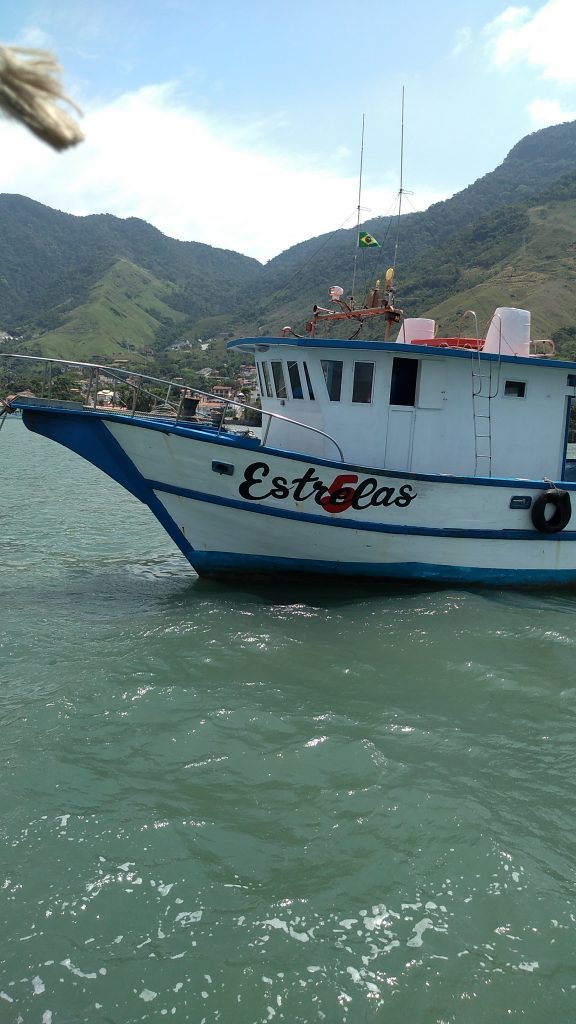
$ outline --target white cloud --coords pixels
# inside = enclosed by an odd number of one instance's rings
[[[326,164],[269,148],[265,122],[233,126],[190,109],[178,97],[174,84],[148,86],[87,112],[82,126],[87,140],[74,149],[58,156],[18,125],[0,120],[0,191],[22,194],[57,209],[76,214],[101,213],[141,217],[171,237],[203,242],[267,260],[290,245],[339,227],[355,209],[358,182],[340,173],[338,153],[326,157]],[[388,212],[398,185],[391,182],[388,186],[364,188],[362,202],[376,215]],[[414,199],[420,210],[446,195],[420,190]],[[354,215],[346,225],[354,225]]]
[[[24,28],[20,34],[18,40],[18,45],[22,47],[44,49],[51,50],[53,47],[53,37],[43,29],[36,26],[29,25]]]
[[[527,7],[510,6],[497,18],[488,25],[485,30],[490,38],[489,46],[494,64],[502,69],[523,63],[539,71],[543,78],[565,85],[576,85],[576,62],[574,58],[574,39],[576,35],[576,3],[572,0],[549,0],[534,11]]]
[[[466,26],[457,30],[455,34],[455,39],[453,48],[451,52],[451,56],[457,56],[468,48],[471,42],[472,32],[470,27]]]
[[[529,114],[533,124],[537,128],[541,128],[562,123],[576,119],[576,110],[571,111],[563,110],[560,103],[556,100],[536,99],[528,107]]]

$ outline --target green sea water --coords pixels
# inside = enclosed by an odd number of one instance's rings
[[[2,569],[0,632],[0,1024],[135,1024],[164,1021],[233,1024],[383,1021],[388,1024],[566,1023],[576,1019],[576,593],[398,587],[367,589],[345,586],[231,586],[200,581],[144,507],[73,454],[27,432],[20,420],[8,420],[0,434],[0,562]]]

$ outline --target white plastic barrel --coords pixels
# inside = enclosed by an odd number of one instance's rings
[[[498,353],[507,355],[530,356],[530,328],[531,316],[528,310],[506,307],[499,307],[495,311],[488,329],[483,349],[484,352]]]
[[[405,344],[409,344],[414,340],[430,340],[434,338],[435,326],[435,320],[426,318],[406,318],[402,323],[396,341],[398,343]]]

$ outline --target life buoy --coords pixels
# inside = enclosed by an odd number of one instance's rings
[[[541,532],[550,533],[560,532],[567,526],[571,517],[571,501],[569,493],[565,490],[557,488],[551,488],[541,493],[532,505],[531,517],[534,527]],[[551,517],[546,517],[546,509],[548,505],[554,506],[554,511]]]

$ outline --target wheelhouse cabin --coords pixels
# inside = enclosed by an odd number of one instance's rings
[[[337,453],[332,438],[339,444],[346,462],[375,468],[416,473],[498,478],[563,479],[570,408],[576,393],[576,378],[573,364],[530,354],[530,316],[527,311],[501,309],[496,315],[504,330],[487,334],[486,341],[434,338],[433,320],[404,320],[396,342],[357,341],[291,337],[247,339],[230,343],[230,347],[254,353],[263,411],[285,415],[286,419],[272,418],[266,443],[281,450],[305,450],[317,457],[333,459]],[[298,420],[324,433],[311,434],[290,420]]]

